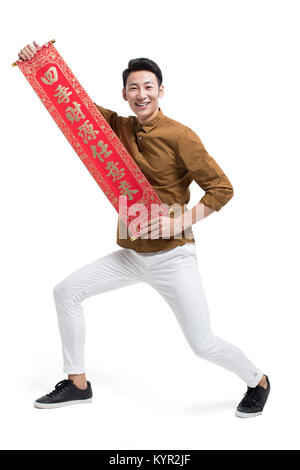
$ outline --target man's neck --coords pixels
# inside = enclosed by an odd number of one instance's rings
[[[141,121],[139,118],[138,121],[140,124],[141,125],[143,125],[150,121],[157,115],[159,111],[159,107],[157,107],[153,114],[149,117],[146,119]]]

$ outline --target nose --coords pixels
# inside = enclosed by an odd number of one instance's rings
[[[141,89],[140,89],[138,93],[137,98],[142,101],[147,95],[146,94],[145,90]]]

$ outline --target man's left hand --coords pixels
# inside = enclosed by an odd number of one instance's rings
[[[165,216],[161,216],[159,217],[153,218],[149,224],[141,226],[140,235],[139,235],[142,239],[146,237],[144,235],[148,234],[147,238],[153,239],[157,239],[163,236],[166,238],[173,236],[183,231],[182,215],[178,216],[173,218]]]

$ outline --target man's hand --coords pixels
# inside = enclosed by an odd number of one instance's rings
[[[19,59],[24,60],[30,60],[34,55],[40,47],[38,43],[35,41],[33,41],[33,45],[29,44],[20,50],[19,54],[18,52]]]
[[[182,216],[180,215],[173,218],[165,216],[162,216],[154,218],[148,224],[141,226],[140,235],[142,239],[146,237],[144,235],[149,234],[146,238],[155,239],[159,238],[162,236],[166,238],[170,238],[170,237],[182,232]]]
[[[216,211],[200,202],[191,209],[173,218],[168,217],[164,216],[153,218],[151,222],[143,225],[141,225],[141,229],[139,237],[143,239],[146,236],[142,236],[148,233],[148,239],[156,239],[161,237],[168,238],[184,231],[198,221],[203,219],[211,214]]]

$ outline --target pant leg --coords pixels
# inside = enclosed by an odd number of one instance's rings
[[[220,338],[213,333],[210,322],[208,305],[202,282],[198,268],[195,244],[188,243],[164,253],[148,257],[148,282],[166,301],[174,312],[184,334],[189,344],[197,356],[212,362],[234,373],[247,383],[251,387],[255,387],[264,373],[254,365],[238,347]]]
[[[144,280],[143,268],[136,258],[132,258],[132,250],[122,248],[90,263],[75,271],[54,287],[53,292],[58,319],[58,323],[61,337],[64,365],[63,369],[66,374],[79,374],[85,372],[84,354],[85,332],[85,322],[81,303],[87,298],[94,295],[113,290],[140,282]]]

